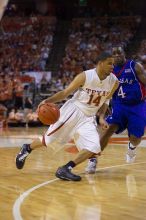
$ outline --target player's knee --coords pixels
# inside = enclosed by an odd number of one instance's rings
[[[43,146],[47,146],[45,140],[45,136],[43,135],[40,139],[41,142]]]
[[[41,137],[40,136],[40,140],[43,146],[47,147],[51,145],[49,144],[52,144],[53,140],[52,140],[44,135]]]

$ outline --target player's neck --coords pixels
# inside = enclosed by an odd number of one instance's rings
[[[96,72],[98,76],[101,81],[105,79],[106,78],[103,73],[103,72],[99,66],[97,66],[96,71]]]

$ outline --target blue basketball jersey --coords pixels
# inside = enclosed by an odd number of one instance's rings
[[[115,66],[113,72],[118,79],[120,83],[118,88],[114,94],[112,99],[113,103],[119,103],[128,105],[137,104],[144,100],[145,98],[146,92],[144,84],[141,83],[136,75],[135,69],[135,65],[136,63],[132,60],[127,60],[123,66]]]

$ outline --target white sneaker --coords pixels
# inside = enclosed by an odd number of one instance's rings
[[[129,163],[133,163],[135,161],[136,155],[136,149],[130,150],[132,149],[128,149],[126,156],[126,162]]]
[[[93,159],[89,159],[87,166],[85,169],[85,171],[89,174],[94,174],[96,172],[97,164],[97,158],[91,158]]]

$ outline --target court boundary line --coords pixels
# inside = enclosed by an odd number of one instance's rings
[[[21,194],[15,201],[14,205],[13,206],[13,216],[15,220],[23,220],[22,216],[21,215],[20,209],[21,205],[26,197],[32,192],[39,188],[41,188],[41,187],[56,181],[60,179],[56,178],[55,179],[47,181],[44,182],[33,187],[32,187],[26,191]]]
[[[20,208],[21,210],[21,205],[26,198],[26,197],[30,195],[29,194],[38,189],[48,184],[48,185],[61,179],[57,178],[55,178],[55,179],[47,181],[44,182],[33,187],[32,187],[21,194],[15,201],[13,207],[13,211],[12,209],[14,220],[23,220],[23,217],[22,219]],[[138,163],[124,164],[123,164],[111,166],[100,168],[99,167],[96,171],[96,173],[101,170],[105,170],[108,169],[121,167],[128,166],[143,164],[145,164],[146,162],[136,162]],[[85,174],[85,172],[81,173],[79,174]]]

